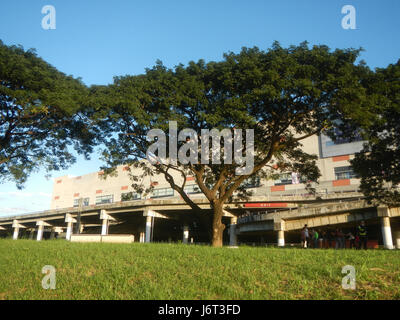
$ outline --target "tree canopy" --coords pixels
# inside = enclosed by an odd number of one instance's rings
[[[79,79],[75,79],[62,73],[37,56],[34,50],[25,50],[18,46],[7,46],[0,41],[0,182],[10,180],[16,181],[18,187],[22,186],[31,172],[42,166],[48,171],[64,168],[75,161],[71,148],[72,147],[79,153],[88,157],[92,150],[94,133],[88,126],[88,120],[83,110],[84,102],[87,95],[87,88]]]
[[[391,206],[400,204],[400,90],[400,59],[396,64],[392,64],[385,68],[378,68],[375,73],[371,74],[365,84],[371,99],[375,101],[375,116],[371,124],[362,123],[357,116],[353,116],[353,122],[358,123],[359,127],[363,129],[366,139],[366,143],[362,152],[358,153],[352,163],[354,170],[361,178],[361,182],[360,189],[370,201]]]
[[[337,126],[354,113],[368,115],[371,103],[362,82],[369,69],[363,63],[355,64],[361,50],[349,49],[332,51],[325,45],[309,47],[307,43],[283,48],[276,41],[270,50],[264,51],[257,48],[243,48],[241,53],[225,53],[223,61],[206,63],[202,60],[168,69],[160,61],[143,75],[116,77],[113,85],[106,88],[93,88],[92,95],[96,96],[99,124],[104,132],[110,133],[105,141],[106,148],[104,155],[110,171],[118,165],[122,164],[142,167],[144,175],[162,173],[170,184],[194,210],[201,217],[209,217],[213,246],[222,246],[222,233],[225,227],[222,221],[224,203],[235,197],[246,197],[244,185],[247,180],[259,176],[270,178],[281,172],[293,171],[298,173],[307,181],[317,181],[320,174],[316,164],[317,156],[303,152],[301,142],[306,138]],[[151,166],[140,160],[145,159],[147,150],[152,142],[145,138],[149,130],[158,128],[166,132],[167,146],[172,138],[168,134],[168,121],[177,121],[178,129],[189,128],[195,131],[200,138],[203,129],[227,129],[233,132],[238,129],[254,129],[254,169],[241,176],[235,172],[242,164],[237,162],[216,164],[159,162]],[[199,187],[210,203],[213,212],[209,215],[199,208],[187,195],[184,190],[187,175],[194,176]],[[171,171],[179,171],[183,182],[179,183],[171,176]],[[139,177],[134,177],[134,187],[140,189]],[[192,138],[180,142],[180,146],[190,143]]]

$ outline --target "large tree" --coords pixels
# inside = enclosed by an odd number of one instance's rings
[[[171,186],[193,210],[193,214],[210,223],[212,246],[222,246],[222,237],[225,226],[222,221],[224,205],[235,197],[249,196],[245,188],[247,182],[257,176],[271,178],[282,172],[296,172],[309,182],[317,181],[320,174],[316,164],[317,156],[305,153],[302,149],[303,140],[333,126],[339,120],[344,120],[353,113],[368,109],[368,101],[361,79],[369,70],[364,64],[355,64],[361,50],[348,49],[331,51],[327,46],[314,46],[310,49],[307,43],[284,48],[275,42],[270,50],[264,51],[254,48],[243,48],[241,53],[225,53],[223,61],[206,63],[201,60],[169,69],[159,63],[143,75],[116,77],[113,85],[106,88],[93,87],[93,95],[97,97],[95,107],[99,112],[99,123],[107,138],[104,156],[108,164],[108,172],[112,172],[117,165],[126,164],[142,168],[143,175],[163,174]],[[234,160],[232,164],[194,163],[159,161],[152,165],[144,161],[149,145],[155,142],[145,139],[149,130],[158,128],[166,132],[167,145],[169,146],[168,121],[176,121],[179,129],[192,128],[200,138],[202,129],[227,129],[233,134],[236,129],[254,129],[254,167],[249,172],[239,175],[235,169],[244,165]],[[212,209],[211,214],[197,206],[184,191],[187,175],[194,176],[199,187],[209,202]],[[135,176],[133,185],[139,192],[147,192],[140,182],[142,177]],[[194,142],[193,136],[179,143],[179,147]],[[173,171],[179,172],[180,180],[174,178]],[[201,160],[200,147],[197,151]]]
[[[88,89],[79,80],[60,72],[37,56],[34,50],[25,50],[18,46],[7,46],[0,41],[0,182],[11,180],[15,181],[18,187],[22,186],[31,172],[43,166],[47,171],[65,168],[75,160],[71,147],[87,157],[92,150],[94,134],[88,126],[88,120],[82,109]]]
[[[375,73],[370,74],[364,86],[366,87],[371,100],[376,103],[375,114],[376,115],[371,123],[366,123],[360,122],[358,117],[354,117],[353,121],[364,133],[366,143],[362,152],[358,153],[352,161],[352,165],[355,171],[361,178],[361,184],[360,189],[366,195],[367,199],[373,202],[389,205],[399,205],[400,201],[400,87],[400,60],[395,64],[391,64],[386,68],[378,68]]]

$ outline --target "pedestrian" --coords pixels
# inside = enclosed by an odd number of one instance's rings
[[[349,232],[347,235],[349,241],[349,245],[350,249],[356,248],[355,247],[355,236],[351,233],[353,232]]]
[[[302,248],[307,248],[308,243],[309,233],[307,226],[307,224],[306,223],[301,231],[301,244]]]
[[[343,249],[344,247],[344,233],[340,230],[342,229],[337,228],[335,234],[335,248],[338,249]]]
[[[361,249],[362,246],[366,251],[367,247],[367,243],[368,239],[367,229],[364,221],[361,221],[361,223],[358,227],[357,230],[357,234],[359,237],[359,245],[358,249]]]
[[[334,239],[335,241],[336,234],[335,230],[332,229],[330,232],[330,238],[329,245],[332,249],[334,247],[333,244]]]
[[[317,231],[318,230],[313,230],[313,236],[312,234],[313,243],[313,247],[314,249],[318,248],[318,244],[319,234]]]
[[[319,244],[319,248],[323,248],[324,246],[325,231],[322,231],[321,229],[317,230],[319,231],[319,240],[318,238]]]

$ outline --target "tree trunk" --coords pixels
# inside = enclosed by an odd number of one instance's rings
[[[222,247],[223,245],[223,232],[225,228],[225,226],[222,222],[223,210],[222,204],[217,203],[213,205],[213,212],[212,233],[212,246],[215,247]]]

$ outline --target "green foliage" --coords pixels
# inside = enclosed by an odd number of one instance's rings
[[[270,50],[264,51],[257,48],[243,48],[240,53],[226,53],[222,61],[206,63],[202,60],[168,69],[159,62],[151,69],[147,69],[145,75],[117,77],[109,88],[92,88],[93,110],[98,112],[98,122],[105,136],[106,149],[103,154],[108,166],[107,173],[121,163],[143,168],[144,175],[163,174],[172,187],[196,210],[196,205],[185,195],[184,188],[187,174],[195,176],[198,185],[215,209],[233,197],[245,198],[249,195],[244,188],[246,179],[255,175],[266,178],[285,172],[297,172],[308,181],[317,181],[320,175],[316,162],[317,157],[302,150],[301,140],[344,123],[352,113],[369,116],[370,105],[362,79],[371,72],[363,63],[355,65],[360,50],[349,49],[332,51],[326,46],[314,46],[310,48],[307,43],[283,49],[276,41]],[[168,134],[168,121],[178,121],[178,130],[185,128],[194,129],[199,137],[202,129],[255,129],[255,166],[252,173],[242,176],[236,175],[235,170],[240,164],[208,164],[184,165],[158,164],[150,168],[138,160],[145,159],[148,147],[152,142],[146,141],[146,134],[151,129],[159,128]],[[145,191],[140,177],[135,176],[133,185],[138,192]],[[182,177],[183,184],[178,184],[169,172],[176,170]]]
[[[21,47],[4,45],[0,40],[0,182],[13,179],[20,188],[31,172],[43,166],[48,172],[65,168],[75,160],[69,147],[74,147],[77,152],[84,154],[87,158],[92,149],[94,134],[88,126],[88,121],[81,109],[85,104],[87,89],[80,81],[60,72],[37,56],[33,50],[26,51]]]
[[[396,64],[392,64],[385,68],[376,70],[376,73],[370,76],[366,85],[368,89],[368,93],[372,100],[376,102],[375,115],[372,122],[366,124],[360,121],[359,126],[364,130],[364,134],[367,140],[363,152],[359,153],[352,162],[355,171],[361,178],[361,189],[370,201],[374,201],[392,206],[400,204],[400,103],[400,59]],[[353,120],[358,122],[359,118],[354,115]]]

